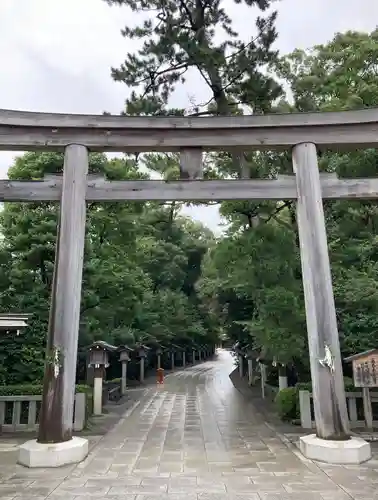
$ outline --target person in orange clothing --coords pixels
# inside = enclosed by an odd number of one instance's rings
[[[163,384],[164,382],[164,369],[162,368],[158,368],[157,371],[157,383],[159,384]]]

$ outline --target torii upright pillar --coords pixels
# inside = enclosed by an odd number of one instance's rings
[[[301,451],[309,458],[335,463],[349,463],[361,462],[370,458],[371,453],[369,443],[351,443],[343,377],[339,340],[329,258],[316,146],[311,143],[302,143],[293,148],[293,165],[297,187],[297,218],[301,255],[302,272],[305,302],[309,350],[316,428],[316,435],[306,436],[300,440]]]
[[[38,439],[26,442],[19,450],[19,463],[29,467],[54,467],[82,461],[88,453],[88,443],[85,439],[72,436],[79,322],[86,216],[86,203],[85,199],[87,182],[88,160],[88,151],[86,147],[74,144],[66,147],[63,174],[63,183],[59,219],[54,273],[47,343],[44,385]]]

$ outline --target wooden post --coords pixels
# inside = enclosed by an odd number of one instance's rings
[[[196,362],[196,358],[195,349],[194,348],[192,352],[193,362],[193,366]]]
[[[184,369],[186,365],[186,353],[187,352],[183,351],[182,356],[182,365]]]
[[[124,395],[126,394],[127,382],[127,364],[128,362],[126,360],[121,362],[122,364],[122,370],[121,387],[121,391],[122,395]]]
[[[95,367],[94,374],[93,399],[93,415],[98,416],[102,415],[102,399],[103,385],[104,367],[100,366],[102,367],[96,368]]]
[[[243,357],[240,353],[239,355],[239,375],[242,379],[244,370],[243,365]]]
[[[312,429],[311,403],[310,391],[304,391],[300,390],[299,393],[300,418],[301,422],[301,427],[304,429]]]
[[[173,350],[171,353],[171,368],[173,372],[175,368],[175,354]]]
[[[202,149],[194,147],[181,150],[180,155],[180,177],[184,179],[195,179],[202,178],[203,173],[202,172],[203,168],[202,157]]]
[[[64,164],[62,193],[59,218],[55,262],[46,353],[45,375],[38,438],[39,443],[58,443],[72,439],[73,413],[76,372],[79,322],[86,216],[86,206],[85,201],[88,165],[88,150],[83,146],[74,144],[66,147]]]
[[[279,390],[282,390],[287,388],[288,386],[288,379],[286,369],[286,365],[282,365],[280,364],[278,369],[279,375]]]
[[[144,382],[145,370],[145,359],[146,358],[142,357],[140,359],[140,382],[142,383]]]
[[[261,387],[262,399],[265,399],[265,384],[266,372],[266,368],[264,364],[260,363],[261,382]]]
[[[338,333],[328,251],[319,172],[318,167],[316,146],[310,142],[297,145],[293,149],[293,165],[296,178],[298,200],[297,205],[297,218],[301,255],[302,273],[304,292],[314,406],[317,436],[323,439],[347,439],[349,435],[349,425],[345,395]],[[326,360],[331,357],[330,366]],[[325,360],[322,365],[321,360]],[[327,353],[331,356],[326,357]]]
[[[363,399],[364,415],[365,420],[368,431],[373,429],[373,420],[372,407],[371,400],[370,391],[368,387],[363,387],[362,390]]]
[[[358,420],[357,407],[356,402],[356,398],[351,395],[354,393],[350,394],[349,392],[349,398],[347,394],[347,404],[349,412],[349,418],[351,429],[356,424]]]
[[[251,387],[252,386],[254,382],[253,373],[253,360],[249,358],[248,361],[248,383]]]
[[[158,354],[157,357],[157,369],[160,369],[161,367],[161,354]]]

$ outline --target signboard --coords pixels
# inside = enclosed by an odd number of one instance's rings
[[[378,351],[371,354],[352,360],[353,365],[353,369],[354,383],[355,387],[362,388],[369,388],[378,387]]]

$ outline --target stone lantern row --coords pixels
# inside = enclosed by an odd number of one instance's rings
[[[103,382],[105,370],[109,365],[109,353],[119,353],[119,359],[122,365],[121,390],[122,395],[126,394],[127,384],[127,367],[130,360],[131,353],[135,352],[140,361],[140,382],[143,383],[145,378],[145,359],[153,348],[140,344],[131,349],[128,345],[115,346],[103,341],[95,341],[89,348],[89,355],[88,366],[94,369],[93,397],[93,415],[102,415],[102,402]],[[167,347],[157,344],[154,350],[157,357],[157,368],[161,369],[161,357],[164,352],[168,351],[170,356],[172,371],[175,367],[175,357],[177,353],[181,353],[182,357],[182,368],[186,367],[186,355],[187,349],[174,344]],[[194,344],[190,347],[192,350],[193,365],[198,359],[199,362],[214,354],[216,348],[207,346]]]
[[[238,357],[239,374],[242,379],[245,371],[244,366],[245,360],[247,360],[248,368],[248,381],[249,385],[255,385],[256,373],[260,374],[262,397],[265,398],[266,370],[267,365],[271,363],[273,366],[278,366],[279,380],[279,391],[288,387],[288,382],[285,365],[277,362],[274,358],[272,359],[268,357],[265,350],[260,350],[250,345],[244,345],[238,341],[233,347],[233,350]]]

